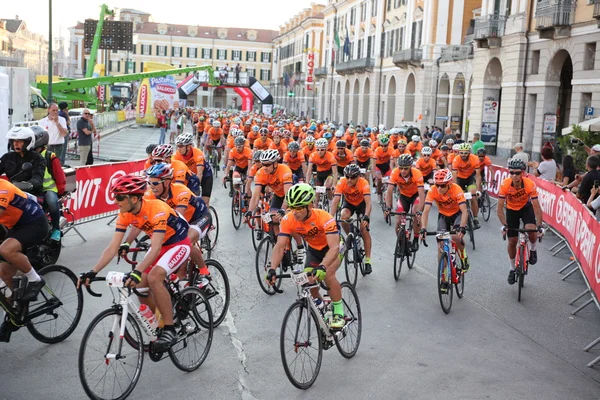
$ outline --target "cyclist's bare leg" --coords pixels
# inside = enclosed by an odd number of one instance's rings
[[[333,182],[333,176],[329,175],[331,176],[328,176],[325,182],[325,186],[327,189],[326,194],[329,200],[331,201],[333,197],[333,191],[331,190]]]
[[[476,218],[477,218],[479,209],[479,207],[476,194],[476,189],[475,187],[471,187],[469,191],[471,192],[472,196],[471,201],[470,199],[471,204],[471,208],[473,213],[473,217]]]
[[[530,243],[531,244],[535,243],[538,238],[538,233],[536,232],[529,232],[528,235]],[[532,230],[538,228],[533,224],[526,224],[524,227],[524,229]]]
[[[372,240],[370,234],[370,233],[366,228],[361,226],[361,234],[364,241],[365,251],[365,257],[370,258],[371,254]]]
[[[13,286],[11,285],[13,284],[12,280],[17,271],[16,267],[6,262],[2,262],[1,264],[0,262],[0,278],[5,282],[8,287],[8,288],[12,290]]]
[[[351,217],[351,213],[349,209],[345,208],[341,210],[340,217],[341,219],[346,220],[350,218]],[[345,233],[348,234],[350,229],[349,224],[345,222],[341,222],[341,225]]]
[[[164,281],[166,278],[166,270],[157,265],[148,273],[148,284],[152,292],[158,308],[163,318],[165,325],[173,325],[173,313],[171,299],[169,293],[164,285]]]
[[[517,250],[516,249],[518,241],[518,236],[514,236],[516,237],[508,237],[508,242],[507,249],[509,257],[510,260],[514,260],[516,258],[516,254]]]
[[[200,236],[198,232],[194,229],[188,229],[188,237],[193,245],[191,247],[191,252],[190,256],[192,260],[199,270],[201,275],[207,275],[209,274],[208,270],[205,265],[201,249],[195,245],[198,240],[200,240]]]
[[[20,242],[13,238],[7,238],[0,246],[0,255],[5,261],[9,263],[13,266],[18,270],[25,274],[29,273],[33,269],[26,255],[22,253],[22,246]],[[12,280],[12,276],[11,276],[9,280]]]

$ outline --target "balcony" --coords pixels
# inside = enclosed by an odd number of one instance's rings
[[[454,46],[449,46],[442,48],[440,62],[452,62],[471,59],[473,58],[473,45],[456,45]]]
[[[355,73],[361,73],[367,71],[371,71],[375,64],[375,58],[361,58],[363,59],[350,60],[336,64],[336,73],[343,75]]]
[[[576,4],[576,0],[542,0],[537,3],[536,18],[536,28],[539,32],[540,38],[551,39],[566,37],[570,36],[571,25],[574,23]]]
[[[480,48],[496,48],[501,46],[501,38],[504,34],[506,20],[506,16],[494,15],[477,18],[475,22],[474,39]]]
[[[422,55],[422,49],[411,48],[398,51],[393,54],[393,63],[397,66],[401,68],[407,68],[410,66],[414,66],[416,67],[421,65]]]
[[[321,78],[326,76],[327,74],[327,67],[320,67],[314,69],[314,76],[318,78]]]
[[[599,29],[600,27],[600,0],[594,0],[594,7],[593,12],[593,16],[597,21]]]

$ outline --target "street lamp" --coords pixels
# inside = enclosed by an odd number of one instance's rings
[[[48,103],[51,104],[52,102],[52,63],[53,65],[52,51],[52,0],[49,0],[49,28],[48,51]]]

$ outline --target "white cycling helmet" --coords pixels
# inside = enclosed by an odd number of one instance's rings
[[[264,151],[263,151],[260,157],[260,162],[263,163],[272,163],[278,161],[278,160],[280,156],[279,151],[275,149],[269,149]]]
[[[335,132],[335,137],[340,138],[344,136],[344,132],[340,130],[339,130]]]
[[[193,135],[190,133],[183,133],[177,137],[175,141],[176,145],[185,145],[183,146],[192,145],[193,143]]]
[[[423,147],[421,151],[421,153],[423,156],[428,155],[432,155],[432,148],[430,147]]]
[[[420,137],[417,135],[413,135],[411,139],[412,139],[413,142],[418,142],[420,141]]]
[[[221,127],[221,123],[218,121],[214,121],[212,124],[213,127],[215,128],[219,128]]]
[[[438,143],[436,142],[438,141],[432,140],[429,141],[429,146],[433,148],[436,147],[437,147]]]
[[[328,145],[327,139],[321,138],[316,141],[315,145],[317,149],[325,149],[329,146]]]
[[[305,141],[307,144],[311,143],[315,143],[316,139],[315,140],[314,136],[307,136],[305,140]]]
[[[243,135],[243,132],[239,129],[233,129],[230,131],[230,135],[235,138]]]
[[[460,145],[459,144],[455,144],[452,146],[452,150],[455,151],[459,151],[460,147]]]

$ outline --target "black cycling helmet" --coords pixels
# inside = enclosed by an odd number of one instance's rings
[[[336,148],[341,149],[346,148],[347,146],[345,141],[343,140],[338,140],[336,143]]]
[[[512,158],[510,159],[509,159],[507,167],[510,169],[525,170],[526,168],[526,166],[525,162],[520,159]]]
[[[34,125],[29,128],[34,132],[35,136],[35,141],[34,148],[44,147],[48,145],[49,141],[49,135],[47,131],[43,127],[38,125]]]
[[[413,165],[413,157],[409,154],[402,154],[398,159],[398,166],[405,167],[409,167]]]
[[[364,139],[360,141],[360,146],[365,147],[369,147],[370,143],[370,141],[368,139]]]
[[[146,153],[148,154],[152,154],[153,150],[159,145],[157,144],[149,144],[146,148]]]
[[[360,175],[360,169],[358,165],[354,164],[348,164],[344,169],[344,176],[349,179],[355,178],[356,177]]]
[[[484,148],[479,148],[477,151],[477,155],[479,156],[483,155],[484,157],[486,154],[486,149]]]

